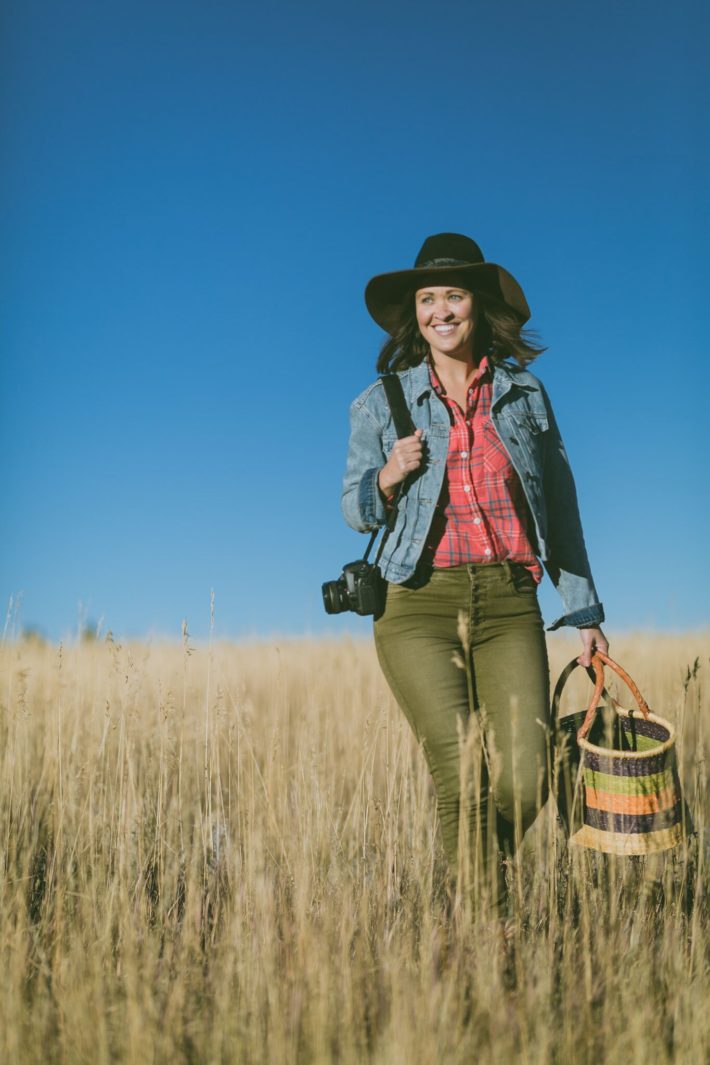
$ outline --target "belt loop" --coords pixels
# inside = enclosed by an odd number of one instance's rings
[[[509,560],[505,559],[502,563],[505,571],[506,576],[506,580],[511,590],[515,590],[515,587],[513,579],[512,568]]]

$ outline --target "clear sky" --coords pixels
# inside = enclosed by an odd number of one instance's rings
[[[2,134],[0,243],[1,379],[0,592],[11,607],[10,630],[36,625],[54,640],[75,632],[82,617],[122,636],[178,635],[183,617],[196,637],[208,633],[212,588],[218,636],[368,631],[369,620],[323,614],[320,585],[363,549],[364,539],[343,525],[339,504],[351,399],[372,380],[381,333],[367,315],[361,293],[371,274],[411,266],[424,236],[447,229],[468,234],[521,281],[547,351],[535,365],[551,395],[575,471],[589,552],[610,629],[696,627],[710,622],[708,564],[708,181],[707,6],[700,2],[545,2],[351,3],[213,0],[65,0],[61,5],[25,0],[6,6],[1,36]],[[562,611],[547,577],[541,603],[548,622]]]

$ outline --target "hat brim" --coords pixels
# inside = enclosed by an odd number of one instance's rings
[[[422,267],[376,275],[368,283],[365,290],[365,300],[368,311],[379,326],[392,335],[399,327],[403,303],[408,293],[412,293],[429,283],[439,285],[452,281],[474,292],[481,292],[513,312],[520,320],[522,324],[530,318],[530,310],[521,287],[509,272],[497,264],[486,262],[471,264]]]

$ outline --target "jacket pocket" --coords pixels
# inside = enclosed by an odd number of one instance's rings
[[[514,420],[524,431],[534,436],[541,434],[547,430],[549,426],[548,418],[546,414],[542,412],[537,412],[527,411],[514,414]]]

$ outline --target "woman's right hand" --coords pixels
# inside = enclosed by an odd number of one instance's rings
[[[389,496],[394,488],[402,482],[410,474],[418,469],[423,463],[423,454],[422,429],[417,429],[414,435],[402,438],[396,441],[386,464],[379,472],[378,481],[379,487],[384,496]]]

